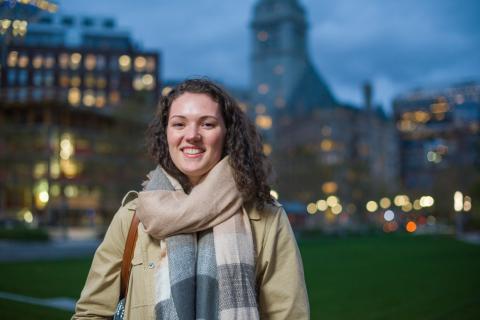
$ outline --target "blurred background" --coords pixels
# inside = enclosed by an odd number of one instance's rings
[[[225,86],[260,130],[264,141],[263,149],[273,162],[272,194],[284,205],[297,237],[303,256],[313,319],[480,319],[480,97],[480,5],[476,0],[368,1],[340,0],[152,1],[82,1],[0,0],[0,269],[5,277],[0,283],[0,307],[8,319],[67,319],[83,285],[93,253],[127,190],[139,190],[147,172],[156,166],[147,155],[144,138],[146,128],[155,111],[158,99],[187,77],[207,76]]]

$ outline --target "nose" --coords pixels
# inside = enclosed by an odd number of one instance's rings
[[[186,131],[185,134],[185,139],[189,142],[197,141],[201,140],[201,137],[198,126],[196,125],[191,125],[189,126],[188,126]]]

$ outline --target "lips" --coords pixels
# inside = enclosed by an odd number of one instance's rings
[[[205,149],[197,147],[182,147],[181,150],[185,156],[190,157],[190,158],[197,157],[204,153],[205,151]]]

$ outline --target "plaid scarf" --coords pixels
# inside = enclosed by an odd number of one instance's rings
[[[166,253],[155,270],[156,319],[176,319],[180,320],[207,319],[259,319],[255,285],[255,272],[253,239],[248,216],[242,208],[242,200],[234,180],[227,156],[213,168],[202,182],[195,186],[190,194],[186,195],[181,189],[175,190],[163,170],[158,167],[148,175],[149,179],[144,186],[144,191],[139,193],[139,204],[137,213],[148,234],[160,240],[161,251]]]

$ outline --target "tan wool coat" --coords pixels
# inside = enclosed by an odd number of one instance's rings
[[[255,248],[256,266],[256,278],[260,319],[289,319],[301,320],[309,318],[309,307],[301,257],[285,211],[280,205],[267,205],[261,213],[254,207],[243,206],[250,220]],[[100,246],[96,252],[83,290],[76,306],[76,312],[71,319],[108,319],[113,316],[120,292],[120,271],[126,238],[133,213],[137,207],[138,200],[136,199],[121,207],[115,215]],[[154,320],[155,294],[154,273],[155,267],[167,250],[159,242],[146,233],[140,222],[136,246],[134,252],[126,302],[125,320]]]

